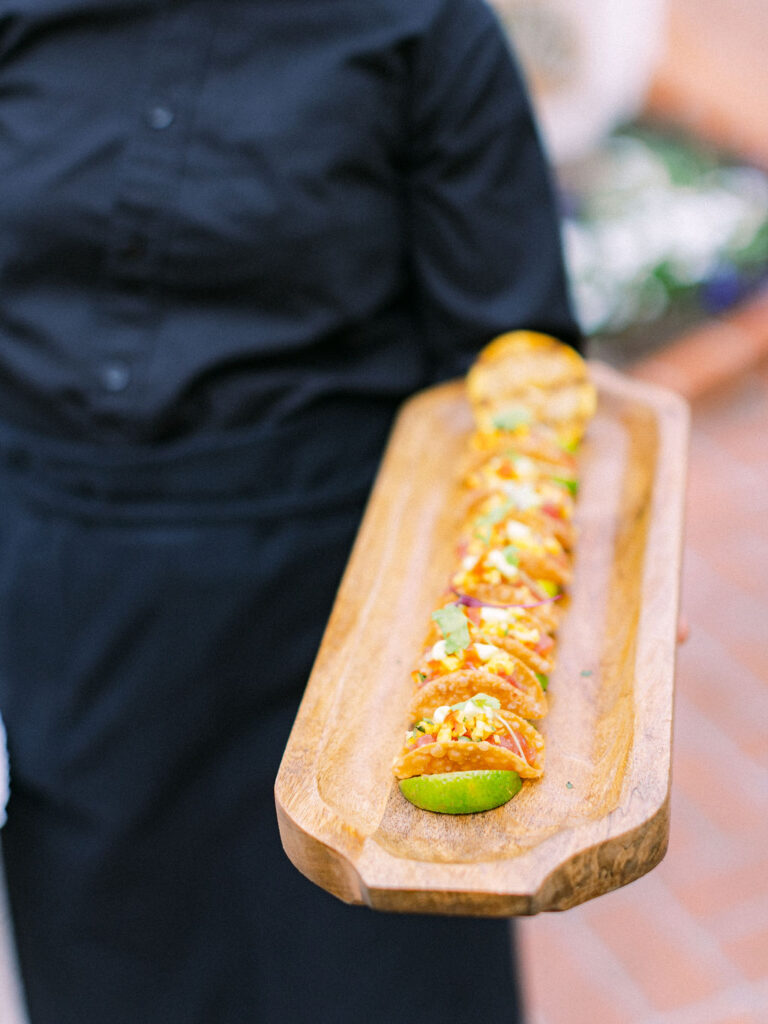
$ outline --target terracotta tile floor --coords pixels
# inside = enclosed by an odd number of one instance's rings
[[[768,1020],[768,358],[726,385],[693,401],[682,606],[691,624],[690,640],[680,649],[678,660],[670,849],[660,867],[630,886],[565,913],[544,915],[523,921],[519,927],[531,1024],[765,1024]]]

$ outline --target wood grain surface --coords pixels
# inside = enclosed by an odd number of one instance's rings
[[[505,916],[565,909],[635,880],[661,861],[668,841],[673,692],[688,424],[687,405],[672,393],[629,379],[598,363],[590,366],[599,394],[598,410],[582,447],[575,576],[559,633],[557,666],[549,681],[550,712],[539,725],[548,745],[543,779],[525,783],[519,795],[501,808],[475,815],[439,815],[417,809],[401,796],[390,767],[408,726],[406,708],[413,688],[409,673],[421,651],[430,616],[456,562],[455,545],[461,524],[461,481],[473,423],[461,381],[425,391],[405,404],[394,429],[277,776],[275,792],[281,837],[287,855],[307,877],[343,900],[389,911]]]

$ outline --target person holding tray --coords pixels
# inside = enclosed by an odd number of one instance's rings
[[[32,1024],[215,1024],[433,1020],[465,1022],[476,1014],[479,978],[510,1024],[522,1014],[505,921],[379,915],[340,904],[298,875],[280,848],[273,801],[274,776],[394,413],[403,399],[421,387],[463,372],[480,347],[499,332],[523,326],[580,345],[568,300],[551,188],[524,88],[495,17],[481,0],[321,0],[236,3],[208,0],[20,0],[0,16],[0,164],[0,707],[7,729],[12,783],[3,848],[20,965]]]

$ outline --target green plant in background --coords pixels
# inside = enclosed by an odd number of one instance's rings
[[[613,134],[593,156],[562,172],[565,250],[577,312],[585,334],[620,339],[638,329],[661,338],[665,327],[715,314],[744,296],[768,273],[768,174],[756,168],[735,163],[701,145],[641,126]]]

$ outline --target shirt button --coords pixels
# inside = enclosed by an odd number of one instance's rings
[[[129,367],[122,361],[115,360],[107,363],[102,367],[100,376],[103,387],[108,391],[115,393],[125,390],[130,382],[131,374]]]
[[[156,130],[162,130],[167,128],[173,123],[175,116],[171,109],[163,105],[159,105],[149,109],[147,113],[147,120],[150,127]]]

